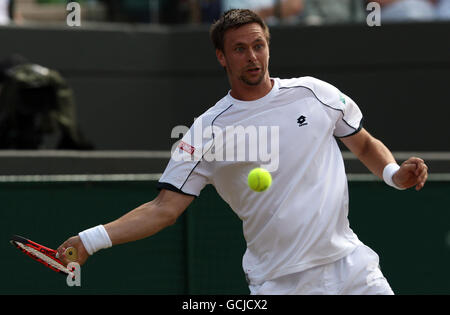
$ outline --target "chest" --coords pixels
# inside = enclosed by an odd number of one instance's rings
[[[327,138],[332,137],[336,122],[340,113],[321,104],[314,97],[300,100],[274,104],[268,104],[255,108],[232,112],[216,122],[214,126],[215,139],[214,144],[214,151],[224,153],[224,161],[232,158],[242,161],[259,161],[264,160],[264,153],[275,150],[288,153],[294,149],[299,155],[303,150],[307,150]]]

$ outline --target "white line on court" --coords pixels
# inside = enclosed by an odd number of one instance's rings
[[[419,152],[395,151],[397,152],[392,152],[392,153],[397,160],[406,160],[411,157],[415,156],[420,158],[426,161],[427,160],[446,160],[450,161],[450,152],[439,152],[425,151]],[[351,152],[345,151],[343,153],[342,151],[343,158],[347,160],[355,160],[359,159]]]
[[[69,175],[6,175],[0,176],[0,183],[15,182],[106,182],[129,181],[158,181],[163,174],[71,174]],[[372,174],[367,173],[363,174],[357,174],[351,173],[346,175],[349,181],[360,182],[380,181],[382,180]],[[450,181],[450,173],[438,173],[434,174],[430,174],[427,181]]]
[[[171,151],[81,151],[59,150],[0,150],[0,157],[26,157],[43,158],[47,157],[54,158],[93,158],[91,159],[100,158],[171,158]]]
[[[0,158],[5,157],[41,157],[64,158],[143,158],[170,158],[172,152],[168,151],[107,151],[109,150],[85,151],[57,150],[0,150]],[[448,151],[437,152],[433,151],[394,151],[393,154],[396,159],[401,160],[405,160],[412,156],[416,156],[426,160],[446,160],[450,161],[450,152]],[[356,160],[357,158],[354,154],[348,151],[343,151],[342,154],[344,159],[349,160]]]
[[[163,174],[71,174],[67,175],[65,174],[63,175],[6,175],[0,176],[0,182],[99,182],[132,181],[157,181]]]

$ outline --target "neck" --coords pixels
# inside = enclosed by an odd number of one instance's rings
[[[253,86],[246,84],[232,84],[230,94],[233,98],[244,101],[251,101],[259,99],[266,95],[270,92],[272,88],[274,83],[272,79],[268,75],[259,85]]]

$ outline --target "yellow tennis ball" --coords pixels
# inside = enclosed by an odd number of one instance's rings
[[[248,175],[248,184],[251,189],[258,192],[261,192],[267,189],[271,186],[272,180],[271,174],[266,170],[262,168],[256,168],[252,170],[251,170]]]

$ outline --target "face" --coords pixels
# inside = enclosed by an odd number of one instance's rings
[[[224,51],[217,50],[216,53],[218,60],[222,66],[226,68],[232,88],[237,85],[256,86],[266,79],[270,81],[268,72],[269,52],[268,44],[262,28],[259,24],[255,23],[247,24],[235,29],[230,29],[226,31],[224,38]]]

